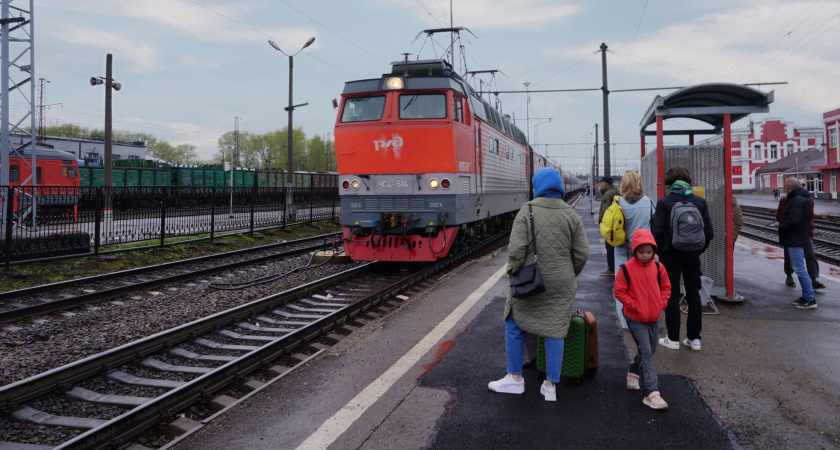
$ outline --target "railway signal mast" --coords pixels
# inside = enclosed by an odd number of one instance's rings
[[[29,0],[27,9],[23,9],[20,1],[17,6],[12,7],[13,0],[0,0],[0,162],[0,186],[10,186],[10,169],[9,158],[14,153],[22,158],[21,152],[26,146],[31,146],[31,172],[35,175],[36,159],[36,129],[34,100],[35,96],[34,31],[33,7],[34,0]],[[0,193],[0,226],[0,232],[5,233],[12,225],[12,203],[13,191],[9,189]],[[21,180],[21,186],[31,182],[32,190],[32,219],[33,227],[37,226],[36,204],[37,192],[37,177],[31,176],[28,180]],[[17,121],[10,120],[10,104],[13,99],[29,105],[22,115]],[[10,139],[11,132],[29,135],[29,142],[12,150]],[[19,128],[29,118],[29,131]],[[6,244],[8,252],[12,242],[7,239]],[[9,15],[13,9],[15,16]]]

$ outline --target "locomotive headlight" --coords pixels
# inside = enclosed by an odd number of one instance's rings
[[[357,180],[353,180],[351,184],[352,189],[357,190],[359,189],[360,185],[359,181]]]
[[[385,89],[392,90],[404,89],[404,81],[402,77],[389,77],[385,79]]]
[[[429,183],[430,188],[432,189],[436,189],[439,187],[439,183],[437,179],[431,179]]]

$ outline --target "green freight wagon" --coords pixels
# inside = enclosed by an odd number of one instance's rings
[[[246,187],[254,187],[256,184],[256,172],[252,171],[243,171],[243,186]]]
[[[157,171],[154,169],[145,168],[140,170],[140,186],[155,186],[155,176]]]
[[[171,170],[167,168],[162,168],[160,169],[154,169],[155,177],[154,184],[158,186],[167,186],[171,185],[172,180],[171,175]]]
[[[126,182],[126,169],[122,168],[114,167],[112,170],[112,186],[117,187],[126,185],[125,180]]]
[[[171,170],[172,177],[171,178],[172,181],[171,184],[177,186],[192,186],[192,169],[188,168],[178,167]]]
[[[260,171],[258,172],[257,173],[257,186],[260,187],[268,187],[269,183],[268,178],[270,174],[264,171]]]
[[[229,185],[229,179],[230,173],[223,170],[218,169],[214,171],[214,179],[215,177],[214,185],[218,187],[225,187]]]
[[[204,176],[204,185],[209,187],[216,186],[216,180],[215,173],[218,169],[205,168],[203,172]]]
[[[92,186],[100,187],[104,185],[104,167],[91,167],[92,181]]]
[[[140,186],[140,178],[139,169],[133,168],[125,168],[125,186]]]
[[[243,185],[243,172],[239,170],[235,171],[234,172],[234,186],[237,187],[242,187]]]
[[[192,172],[192,186],[204,186],[204,176],[203,169],[197,168],[190,169]]]
[[[92,168],[87,166],[79,166],[80,182],[80,187],[88,187],[92,185]]]

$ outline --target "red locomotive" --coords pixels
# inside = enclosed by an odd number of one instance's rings
[[[9,176],[10,186],[14,188],[14,210],[18,224],[24,224],[31,221],[33,201],[37,206],[36,214],[40,223],[44,222],[49,215],[60,214],[66,216],[76,216],[78,203],[80,180],[78,162],[72,153],[40,146],[36,147],[36,168],[35,173],[37,190],[33,191],[32,184],[33,171],[31,166],[32,158],[32,149],[28,146],[9,156]]]
[[[341,220],[346,253],[354,260],[430,261],[446,256],[453,246],[470,244],[472,240],[507,227],[523,203],[529,199],[531,163],[525,135],[511,120],[484,101],[444,60],[394,61],[391,73],[378,78],[346,82],[334,131],[341,200]],[[579,180],[561,172],[568,193],[578,188]],[[534,171],[547,165],[545,157],[534,154]]]

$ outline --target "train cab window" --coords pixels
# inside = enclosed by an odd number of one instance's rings
[[[400,119],[446,119],[446,94],[422,94],[416,93],[414,94],[404,94],[399,96],[399,115]]]
[[[463,103],[464,99],[461,97],[453,97],[453,118],[455,121],[463,123],[464,122],[463,113]]]
[[[10,183],[16,183],[20,182],[19,177],[19,165],[11,165],[9,166],[10,170],[9,176],[10,178]]]
[[[36,184],[39,185],[43,184],[42,175],[42,167],[37,167],[36,176]]]
[[[61,176],[64,177],[68,177],[69,175],[69,167],[63,166],[61,168]]]
[[[345,123],[350,122],[375,121],[382,120],[385,102],[385,96],[366,96],[364,97],[347,98],[344,103],[342,114],[341,121]]]
[[[70,167],[69,170],[69,176],[75,178],[77,175],[76,167]]]

